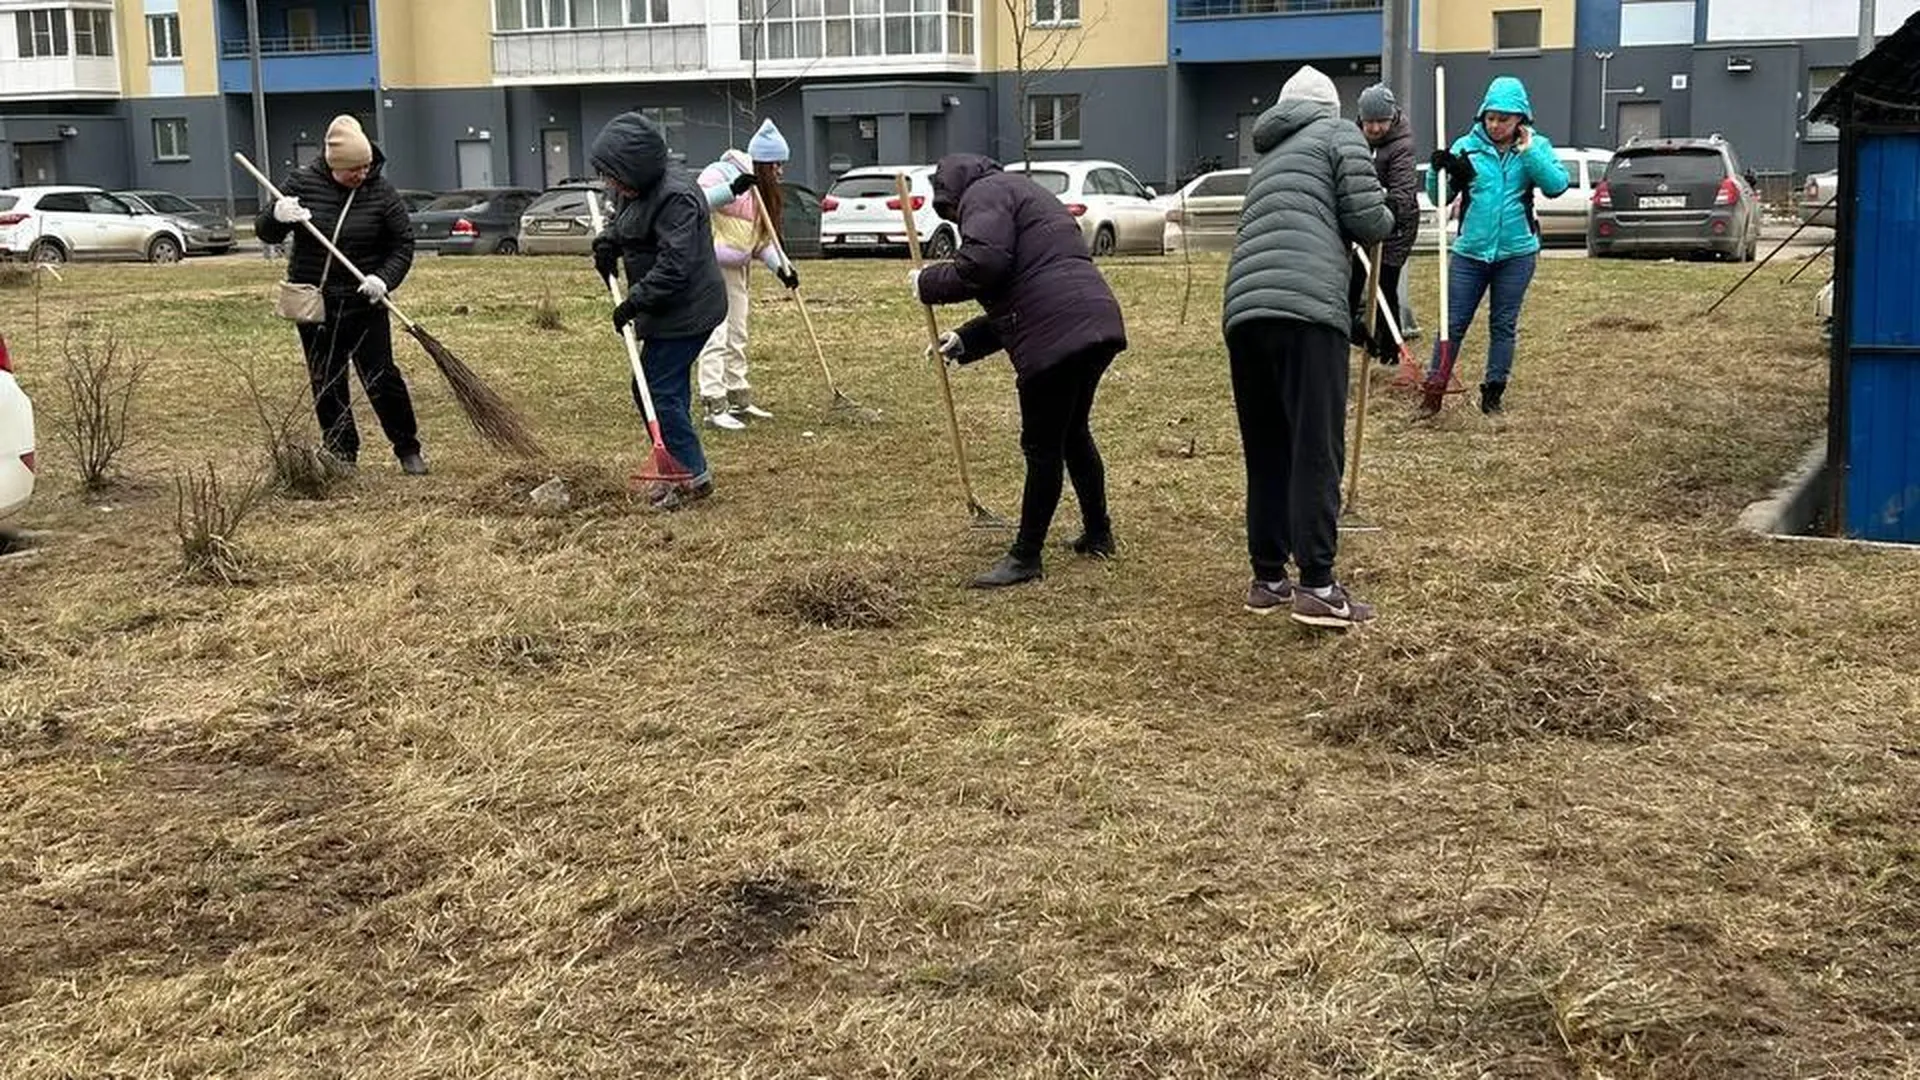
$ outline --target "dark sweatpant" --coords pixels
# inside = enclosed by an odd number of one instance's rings
[[[1404,266],[1382,263],[1379,287],[1387,302],[1377,309],[1367,351],[1383,364],[1396,362],[1399,354],[1386,320],[1388,306],[1397,304],[1399,282]],[[1367,273],[1357,257],[1350,260],[1350,279],[1349,304],[1356,327],[1364,322],[1365,313],[1364,294]]]
[[[1334,582],[1340,483],[1343,469],[1349,344],[1344,332],[1318,324],[1279,318],[1242,322],[1227,334],[1233,390],[1246,463],[1248,548],[1254,577],[1264,582],[1285,579],[1289,555],[1299,565],[1301,585],[1321,588]]]
[[[1112,346],[1101,346],[1071,355],[1050,368],[1022,381],[1018,388],[1022,424],[1021,444],[1027,465],[1019,528],[1010,553],[1025,560],[1039,557],[1062,492],[1062,469],[1070,477],[1081,511],[1085,532],[1090,536],[1106,536],[1112,533],[1105,490],[1104,466],[1090,429],[1090,413],[1099,381],[1116,354]]]
[[[356,367],[366,395],[397,457],[420,452],[417,424],[407,385],[393,359],[391,325],[387,311],[357,296],[325,298],[326,322],[298,326],[325,448],[339,459],[356,460],[361,443],[351,408],[348,366]]]

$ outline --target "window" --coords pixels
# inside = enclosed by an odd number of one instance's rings
[[[670,23],[669,0],[494,0],[495,31],[558,29],[595,29],[631,26],[664,25]],[[785,7],[791,0],[774,0]]]
[[[1208,197],[1223,197],[1244,196],[1247,191],[1250,175],[1244,172],[1233,172],[1229,173],[1217,173],[1203,178],[1193,189],[1190,194],[1193,198]]]
[[[89,192],[84,195],[87,212],[95,214],[131,216],[134,211],[130,205],[113,196],[98,192]]]
[[[742,56],[771,60],[809,60],[825,57],[843,58],[940,54],[974,55],[974,13],[976,0],[737,0],[738,30]],[[1059,0],[1077,10],[1078,0]]]
[[[319,23],[316,10],[312,8],[295,8],[287,10],[285,17],[286,34],[290,51],[316,51],[319,46]]]
[[[113,57],[112,40],[112,12],[108,10],[92,9],[76,9],[72,11],[73,25],[73,48],[75,56]]]
[[[1031,25],[1042,26],[1068,24],[1077,24],[1080,17],[1080,0],[1032,0],[1031,15]]]
[[[1057,196],[1065,193],[1070,185],[1070,178],[1067,173],[1049,170],[1029,170],[1026,174],[1032,180],[1049,193]]]
[[[22,58],[68,56],[67,13],[64,9],[17,11],[16,25],[19,54]]]
[[[1494,11],[1493,52],[1538,51],[1541,47],[1541,11],[1537,9]]]
[[[87,211],[87,201],[83,192],[58,192],[43,196],[38,202],[38,209],[47,212],[83,213]]]
[[[155,161],[183,161],[189,159],[187,119],[183,118],[155,118],[152,122]]]
[[[670,151],[676,150],[682,145],[686,123],[685,110],[681,107],[646,107],[639,110],[643,115],[661,128]]]
[[[1846,69],[1842,67],[1811,68],[1808,75],[1808,89],[1800,111],[1803,115],[1812,109],[1831,86],[1837,82]],[[1805,138],[1809,140],[1822,141],[1838,139],[1838,127],[1828,122],[1808,121],[1805,126]]]
[[[1079,122],[1080,94],[1065,95],[1036,95],[1028,98],[1029,132],[1034,146],[1078,146],[1080,142],[1080,126]]]
[[[151,59],[158,62],[180,61],[182,53],[178,14],[148,15],[147,20]]]

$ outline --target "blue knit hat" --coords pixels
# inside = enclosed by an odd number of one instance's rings
[[[748,153],[753,162],[784,163],[790,159],[790,146],[770,118],[761,125],[748,144]]]

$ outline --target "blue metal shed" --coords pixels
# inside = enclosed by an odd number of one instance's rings
[[[1840,128],[1840,174],[1828,442],[1832,498],[1830,519],[1845,536],[1920,544],[1920,14],[1915,15],[1867,56],[1858,60],[1815,106],[1809,116],[1834,122]]]

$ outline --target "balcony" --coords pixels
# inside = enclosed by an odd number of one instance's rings
[[[261,38],[262,80],[267,93],[368,89],[373,85],[378,68],[371,35],[343,34],[288,37],[265,37]],[[222,92],[243,93],[252,91],[248,39],[228,37],[221,41],[220,75]]]
[[[706,26],[697,24],[579,30],[521,31],[493,34],[493,69],[496,82],[591,81],[640,76],[691,75],[706,72],[708,62]]]
[[[31,58],[0,58],[0,100],[23,101],[65,99],[114,99],[122,96],[118,62],[112,57],[74,56],[69,55]]]
[[[1175,62],[1238,62],[1268,60],[1308,60],[1375,55],[1380,51],[1383,29],[1381,0],[1172,0],[1173,19],[1169,36],[1170,59]]]

